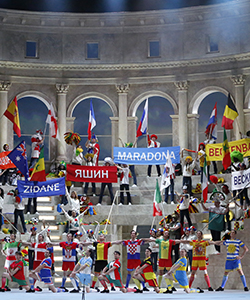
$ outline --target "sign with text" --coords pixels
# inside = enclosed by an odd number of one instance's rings
[[[21,196],[24,197],[28,198],[39,197],[46,197],[60,195],[64,195],[65,193],[65,179],[63,176],[62,178],[58,178],[45,181],[46,182],[29,181],[25,182],[25,181],[18,180],[17,183],[18,190]]]
[[[233,141],[229,142],[229,149],[230,153],[234,151],[238,151],[242,153],[245,156],[250,156],[250,139],[240,139],[242,140]],[[206,155],[207,161],[222,161],[222,143],[217,143],[219,144],[207,144],[206,147]]]
[[[234,172],[231,173],[231,186],[232,190],[237,190],[242,189],[246,187],[250,187],[250,169],[247,169],[245,170]]]
[[[7,155],[12,151],[5,151],[0,153],[0,169],[3,169],[16,168],[15,164],[11,161]]]
[[[114,147],[114,162],[118,164],[143,165],[165,165],[167,158],[169,152],[172,163],[180,163],[180,146],[175,147],[171,147],[149,148],[132,148]]]
[[[67,168],[67,179],[68,181],[81,182],[92,182],[111,183],[116,183],[117,181],[117,167],[115,166],[90,166],[70,165],[68,163]]]

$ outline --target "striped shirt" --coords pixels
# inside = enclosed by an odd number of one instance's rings
[[[235,239],[233,240],[226,240],[222,243],[227,247],[227,260],[235,260],[238,255],[239,255],[240,247],[244,247],[245,245],[241,240]]]

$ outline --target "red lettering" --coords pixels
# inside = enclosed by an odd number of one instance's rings
[[[220,156],[219,151],[221,149],[217,148],[215,150],[215,156]]]
[[[242,144],[242,151],[243,153],[247,152],[247,146],[244,142],[244,144]]]
[[[231,148],[231,152],[235,151],[235,146],[232,146]]]
[[[236,145],[236,151],[242,152],[241,145]]]
[[[210,157],[214,156],[214,149],[213,148],[209,148],[209,155]]]

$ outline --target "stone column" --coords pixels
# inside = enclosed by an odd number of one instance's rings
[[[127,117],[128,127],[128,138],[127,142],[130,143],[134,143],[136,139],[136,130],[137,130],[136,126],[136,122],[138,118],[136,116],[134,117]]]
[[[177,115],[170,115],[170,116],[172,120],[172,146],[177,146],[181,145],[179,143],[179,125],[178,127],[179,120],[179,116]]]
[[[188,121],[189,135],[189,143],[188,145],[189,149],[196,150],[198,149],[198,145],[199,137],[198,127],[199,115],[197,114],[188,114]]]
[[[250,130],[250,109],[245,109],[243,110],[244,112],[244,118],[245,124],[244,122],[245,127],[245,131],[247,131],[243,133],[246,134],[246,132]]]
[[[111,123],[111,132],[112,138],[111,136],[112,148],[112,157],[113,155],[113,147],[118,147],[118,134],[119,118],[117,117],[110,117]]]
[[[69,85],[63,84],[56,84],[56,88],[58,97],[57,99],[58,123],[58,127],[60,136],[60,140],[57,145],[58,145],[57,160],[59,161],[63,160],[67,161],[66,150],[66,144],[64,141],[64,134],[66,131],[66,97],[69,87]]]
[[[234,122],[236,130],[236,140],[240,139],[240,133],[238,132],[243,132],[241,133],[245,134],[244,117],[244,111],[243,113],[244,103],[244,86],[245,80],[243,75],[238,75],[236,76],[232,76],[231,79],[234,84],[235,90],[235,102],[237,110],[239,114],[237,118]]]
[[[2,146],[6,143],[10,144],[10,138],[8,138],[8,119],[4,116],[3,115],[6,110],[8,106],[8,91],[10,87],[10,82],[1,81],[0,84],[0,117],[1,115],[0,124],[1,131],[0,136],[0,142],[1,152],[2,150]]]
[[[120,138],[125,144],[128,140],[128,135],[127,116],[127,96],[129,89],[129,85],[127,84],[118,84],[120,85],[116,85],[118,96],[119,117],[119,124],[118,129],[119,127],[118,138]],[[119,146],[122,146],[120,139],[119,141]]]
[[[184,148],[188,148],[188,124],[187,120],[188,104],[187,98],[188,86],[188,82],[186,81],[178,81],[180,82],[175,82],[175,86],[176,86],[178,90],[178,94],[179,114],[179,144],[181,149]]]

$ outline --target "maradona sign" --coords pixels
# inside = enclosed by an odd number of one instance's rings
[[[168,152],[171,158],[172,163],[180,163],[180,146],[171,147],[149,148],[132,148],[114,147],[114,162],[118,164],[143,165],[165,165],[167,158]]]

